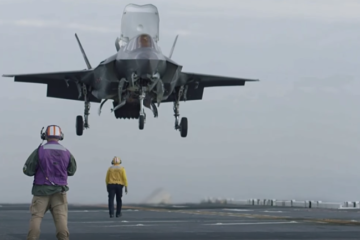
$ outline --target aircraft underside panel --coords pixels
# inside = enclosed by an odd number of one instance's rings
[[[60,99],[75,100],[84,101],[84,97],[82,93],[80,99],[79,97],[79,92],[77,86],[75,82],[71,81],[68,82],[68,87],[65,81],[54,81],[52,82],[47,84],[47,97],[60,98]],[[93,96],[91,93],[87,93],[90,100],[90,102],[95,102],[100,103],[101,101]]]
[[[137,101],[137,103],[127,103],[122,107],[121,108],[114,111],[114,114],[116,118],[121,119],[138,119],[140,114],[140,105]],[[117,104],[114,100],[113,104],[114,108]]]

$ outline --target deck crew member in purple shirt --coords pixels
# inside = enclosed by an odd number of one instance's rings
[[[68,211],[67,192],[69,189],[67,181],[68,176],[72,176],[75,174],[77,167],[74,156],[63,146],[58,142],[65,137],[58,125],[49,125],[44,133],[41,130],[41,139],[48,141],[44,145],[40,145],[37,149],[36,148],[28,158],[23,168],[23,173],[28,176],[34,176],[32,191],[33,198],[30,207],[31,217],[27,240],[37,240],[40,236],[40,228],[42,219],[47,211],[50,210],[56,227],[56,236],[58,240],[69,240],[69,232],[67,224],[68,216]]]

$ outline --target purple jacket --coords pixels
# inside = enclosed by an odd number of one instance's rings
[[[39,147],[38,156],[39,161],[36,173],[34,177],[34,185],[52,185],[50,181],[57,185],[63,186],[67,185],[67,176],[68,178],[67,169],[70,162],[70,158],[71,156],[69,151],[59,143],[55,141],[51,141]],[[46,177],[48,177],[48,181],[44,176],[43,171],[45,172]]]

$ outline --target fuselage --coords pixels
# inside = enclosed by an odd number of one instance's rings
[[[143,79],[147,79],[157,73],[163,76],[166,70],[166,59],[162,53],[157,49],[153,47],[149,47],[129,48],[129,44],[124,48],[120,49],[116,57],[116,69],[119,79],[123,78],[130,79],[132,74],[135,73],[138,77]]]
[[[102,62],[94,70],[92,87],[93,85],[93,95],[100,99],[113,99],[117,101],[119,83],[121,79],[126,79],[126,82],[123,88],[123,91],[129,91],[133,92],[128,94],[129,102],[137,102],[137,96],[136,92],[140,90],[141,87],[156,84],[156,76],[160,77],[163,88],[163,93],[162,98],[167,98],[171,93],[176,85],[180,71],[174,63],[169,63],[167,58],[162,53],[160,49],[150,36],[146,34],[141,34],[131,40],[115,54]],[[150,101],[155,98],[161,86],[159,85],[155,85],[152,91],[146,92],[146,98]]]

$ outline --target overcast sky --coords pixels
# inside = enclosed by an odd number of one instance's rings
[[[104,105],[101,116],[97,115],[99,104],[91,103],[90,128],[79,138],[75,133],[75,116],[83,114],[83,102],[46,98],[46,85],[15,83],[12,78],[1,78],[0,158],[2,171],[0,175],[0,202],[30,202],[33,179],[22,174],[23,163],[41,141],[39,133],[42,127],[51,124],[61,125],[65,135],[64,145],[74,154],[78,164],[78,171],[69,181],[70,191],[68,197],[70,203],[106,203],[105,174],[114,155],[121,157],[129,179],[129,194],[124,197],[124,203],[142,201],[158,187],[166,189],[172,196],[174,202],[199,201],[204,197],[306,199],[340,201],[359,200],[360,111],[358,105],[360,101],[360,30],[359,0],[305,0],[299,1],[269,0],[177,1],[153,0],[160,13],[160,47],[168,56],[176,33],[180,34],[172,59],[183,65],[183,71],[219,75],[260,79],[241,87],[228,87],[206,89],[202,101],[180,103],[180,114],[189,118],[188,138],[181,138],[179,132],[175,131],[172,104],[162,104],[159,109],[159,118],[155,119],[149,110],[145,130],[139,131],[137,120],[117,120],[111,112],[111,101]],[[73,33],[78,35],[93,67],[106,58],[115,53],[115,40],[120,34],[122,11],[129,2],[114,0],[78,0],[48,1],[0,0],[0,74],[30,73],[86,69],[86,66]],[[137,1],[133,3],[146,4],[150,1]]]

